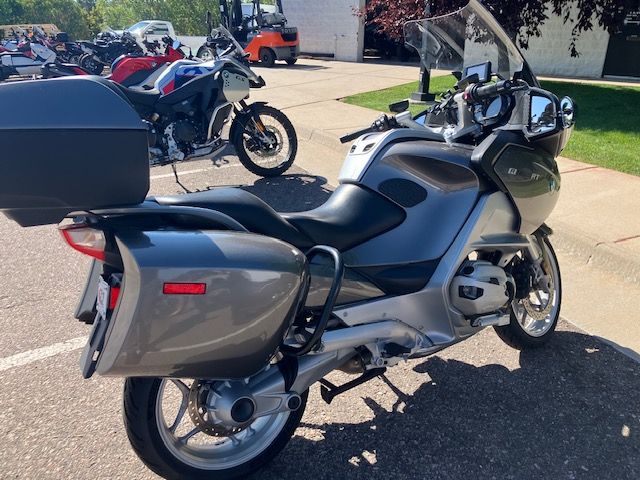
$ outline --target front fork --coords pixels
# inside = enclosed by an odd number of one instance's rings
[[[545,293],[549,294],[551,288],[549,275],[550,267],[547,251],[544,247],[545,238],[553,232],[545,225],[544,225],[532,235],[527,235],[529,242],[525,254],[531,264],[534,285],[542,289]]]
[[[235,113],[237,117],[241,115],[242,119],[240,122],[244,129],[249,121],[251,122],[258,137],[264,145],[270,146],[271,142],[267,133],[267,129],[260,117],[253,105],[260,105],[260,102],[249,106],[244,99],[239,102],[240,108],[235,107]]]

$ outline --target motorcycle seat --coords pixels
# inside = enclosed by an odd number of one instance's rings
[[[212,190],[172,196],[155,197],[151,199],[162,205],[185,206],[204,208],[218,211],[235,219],[251,232],[277,238],[300,248],[309,248],[313,245],[313,241],[300,232],[288,222],[266,203],[256,196],[244,190],[237,188],[221,188]]]
[[[236,220],[251,232],[265,235],[280,239],[303,250],[316,245],[329,245],[341,251],[345,251],[395,227],[403,222],[406,215],[403,209],[376,192],[354,184],[341,184],[322,206],[310,211],[280,214],[259,198],[247,191],[235,188],[225,188],[174,196],[157,197],[153,199],[159,204],[164,205],[189,206],[212,209],[228,215]]]
[[[113,82],[123,93],[129,100],[132,104],[137,105],[151,106],[155,105],[158,100],[162,95],[160,91],[156,89],[146,90],[134,90],[126,87],[117,83]]]

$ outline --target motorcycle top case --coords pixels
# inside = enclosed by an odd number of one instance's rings
[[[264,368],[276,352],[307,294],[309,282],[308,264],[304,255],[289,244],[269,237],[247,233],[219,231],[122,231],[115,235],[124,265],[124,275],[117,304],[112,312],[97,321],[109,323],[104,332],[104,347],[97,359],[96,371],[101,375],[206,378],[228,379],[248,377]]]
[[[0,117],[0,209],[7,216],[23,226],[28,226],[58,223],[70,212],[138,204],[144,200],[149,188],[149,161],[147,128],[118,88],[106,80],[97,77],[80,76],[46,80],[25,81],[0,85],[0,104],[5,114]]]

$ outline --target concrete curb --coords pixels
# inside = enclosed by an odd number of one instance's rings
[[[628,282],[635,283],[640,283],[640,259],[616,244],[599,242],[565,221],[552,218],[549,223],[554,232],[553,239],[553,245],[560,251],[576,257],[583,264],[615,275]],[[310,142],[330,149],[341,155],[346,155],[348,146],[340,144],[338,135],[302,124],[296,123],[296,130],[300,138]]]
[[[315,143],[335,151],[337,153],[345,155],[348,147],[340,143],[338,135],[335,135],[322,130],[296,123],[296,132],[298,137],[310,142]]]
[[[557,219],[550,222],[550,226],[554,230],[553,243],[558,249],[575,257],[583,264],[611,273],[630,283],[640,283],[640,259],[623,248],[613,243],[599,242],[578,229],[562,220]]]

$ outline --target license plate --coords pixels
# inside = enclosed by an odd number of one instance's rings
[[[97,294],[96,307],[97,311],[103,318],[107,318],[107,310],[109,303],[110,288],[107,282],[101,277],[100,277]]]

